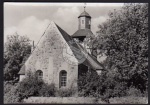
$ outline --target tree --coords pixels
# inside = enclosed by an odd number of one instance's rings
[[[115,10],[109,14],[109,19],[105,22],[103,24],[99,25],[99,29],[98,33],[99,35],[97,39],[97,46],[101,53],[105,53],[107,55],[106,64],[109,73],[110,72],[115,71],[117,75],[117,80],[121,82],[126,82],[128,86],[128,87],[133,86],[134,86],[142,91],[142,92],[147,88],[148,84],[148,4],[134,4],[130,3],[132,4],[126,4],[119,10]]]
[[[4,45],[4,80],[13,80],[18,78],[18,73],[21,67],[24,63],[25,61],[28,57],[31,51],[31,47],[29,38],[25,36],[21,36],[16,33],[15,35],[11,35],[7,37],[7,41]]]

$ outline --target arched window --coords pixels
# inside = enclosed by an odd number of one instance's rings
[[[43,78],[43,72],[41,70],[37,70],[36,73],[36,74],[40,80],[41,79]]]
[[[60,73],[60,87],[65,87],[67,83],[67,72],[64,70],[63,69]]]

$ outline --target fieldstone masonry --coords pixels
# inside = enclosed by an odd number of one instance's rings
[[[63,37],[61,32],[59,30],[57,26],[54,22],[51,22],[47,28],[45,32],[42,36],[40,40],[34,50],[33,50],[31,55],[25,64],[26,70],[25,68],[25,72],[31,71],[34,72],[38,70],[41,70],[43,73],[43,80],[49,84],[54,83],[57,88],[59,88],[59,74],[61,70],[65,70],[67,73],[67,84],[66,88],[73,87],[77,87],[78,71],[78,65],[71,65],[64,60],[62,54],[63,48],[65,43],[66,44],[68,48],[69,46],[66,41]],[[71,53],[73,53],[70,48],[69,47]],[[75,56],[72,56],[75,58],[72,58],[76,60]]]

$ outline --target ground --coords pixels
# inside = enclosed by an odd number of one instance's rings
[[[23,100],[26,102],[24,103],[52,103],[67,104],[65,103],[72,104],[84,104],[97,103],[102,104],[107,102],[101,101],[101,99],[98,99],[96,102],[96,99],[92,97],[63,97],[65,98],[59,97],[32,97],[28,99]],[[146,104],[148,102],[148,98],[146,97],[133,97],[129,96],[127,97],[120,97],[112,98],[108,101],[110,101],[110,104]]]
[[[23,103],[64,103],[62,104],[67,103],[74,103],[78,104],[79,102],[79,104],[88,103],[98,103],[102,104],[107,102],[101,101],[101,99],[98,99],[96,102],[96,98],[92,97],[79,97],[75,96],[73,97],[31,97],[27,99],[26,100],[25,98]],[[111,105],[112,104],[147,104],[148,102],[148,96],[143,97],[137,96],[128,96],[126,97],[122,97],[118,98],[120,97],[110,98],[109,100]],[[17,86],[17,84],[13,84],[15,85],[5,82],[4,83],[4,101],[5,105],[7,103],[17,103],[15,102],[17,98],[14,91],[16,86]]]

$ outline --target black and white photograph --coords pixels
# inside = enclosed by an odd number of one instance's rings
[[[116,3],[88,2],[73,2],[75,3],[67,2],[3,2],[4,23],[3,30],[4,32],[3,37],[3,104],[12,104],[16,103],[23,104],[100,104],[148,104],[148,3]]]

